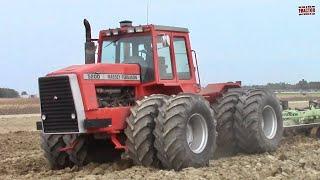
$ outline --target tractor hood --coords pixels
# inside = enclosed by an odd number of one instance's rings
[[[140,84],[141,80],[140,73],[140,66],[136,64],[102,64],[97,64],[75,65],[47,74],[49,75],[46,76],[51,76],[67,74],[76,74],[79,81],[92,81],[96,82],[96,84],[104,83],[108,82],[112,84],[114,83],[117,84],[121,83],[132,84]]]
[[[77,85],[80,91],[85,111],[90,111],[97,110],[102,106],[98,103],[98,99],[102,99],[98,95],[97,89],[99,89],[99,93],[104,93],[103,96],[106,96],[105,91],[112,92],[112,90],[131,87],[133,89],[141,84],[140,67],[138,64],[107,64],[97,63],[99,64],[94,64],[76,65],[65,68],[48,74],[47,76],[69,76],[70,80],[71,88],[73,87],[75,97],[77,94]],[[77,78],[77,81],[73,78],[75,74]],[[112,87],[111,90],[107,88]],[[91,118],[96,118],[95,116]]]

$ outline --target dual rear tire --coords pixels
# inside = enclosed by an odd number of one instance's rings
[[[238,146],[243,152],[250,153],[258,153],[274,151],[277,149],[282,138],[283,131],[282,108],[278,100],[273,93],[267,90],[261,89],[255,89],[251,90],[248,90],[244,95],[240,97],[237,105],[236,105],[234,117],[235,118],[234,125],[235,136],[236,142]]]
[[[218,148],[215,153],[215,157],[225,156],[234,154],[238,152],[252,153],[267,152],[276,150],[282,137],[283,128],[282,113],[282,109],[278,100],[273,93],[265,89],[256,89],[244,90],[239,88],[237,89],[231,89],[215,102],[211,105],[217,115],[217,121],[218,141],[217,139]]]
[[[216,115],[217,125],[217,130],[218,134],[217,141],[217,148],[214,154],[215,159],[217,157],[229,156],[234,154],[239,151],[236,145],[234,130],[234,114],[236,110],[236,105],[238,104],[239,98],[243,95],[245,91],[243,89],[239,88],[234,88],[236,89],[230,89],[214,102],[210,105],[214,111]]]

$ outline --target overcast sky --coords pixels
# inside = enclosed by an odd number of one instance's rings
[[[275,0],[215,1],[205,0],[193,1],[151,0],[149,12],[149,23],[156,24],[189,27],[192,46],[197,52],[202,81],[206,83],[241,80],[245,84],[264,84],[268,82],[296,82],[302,78],[312,81],[320,81],[320,1],[302,0]],[[82,22],[83,18],[88,18],[91,23],[94,37],[98,34],[98,30],[110,27],[117,27],[119,21],[126,19],[132,20],[135,25],[146,24],[146,9],[148,0],[127,1],[63,0],[48,1],[38,0],[19,1],[15,0],[1,0],[0,9],[0,87],[7,87],[16,89],[20,91],[25,90],[32,93],[38,93],[37,78],[57,69],[76,64],[82,64],[84,60],[83,44],[84,40],[84,30]],[[298,16],[298,9],[299,5],[316,5],[316,16]]]

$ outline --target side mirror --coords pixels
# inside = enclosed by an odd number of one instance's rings
[[[95,62],[95,57],[96,47],[94,42],[85,42],[85,64],[94,64]]]
[[[169,47],[170,45],[170,39],[169,35],[163,35],[162,37],[162,41],[163,47]]]

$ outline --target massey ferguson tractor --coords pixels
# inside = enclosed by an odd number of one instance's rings
[[[85,54],[85,64],[71,66],[48,74],[44,77],[39,77],[39,86],[41,106],[41,121],[37,122],[37,129],[42,131],[41,136],[41,146],[52,170],[75,166],[82,166],[92,161],[113,161],[126,157],[131,159],[134,164],[159,168],[179,170],[186,167],[200,167],[208,165],[217,148],[226,147],[242,152],[255,153],[273,151],[277,148],[283,132],[282,109],[276,97],[272,92],[262,89],[241,89],[241,82],[234,82],[210,84],[203,88],[200,85],[200,80],[195,51],[191,49],[188,29],[177,27],[154,25],[133,26],[131,21],[120,21],[120,27],[111,29],[101,30],[98,39],[91,38],[91,29],[88,20],[83,20],[86,31]],[[212,67],[213,73],[216,67]]]

